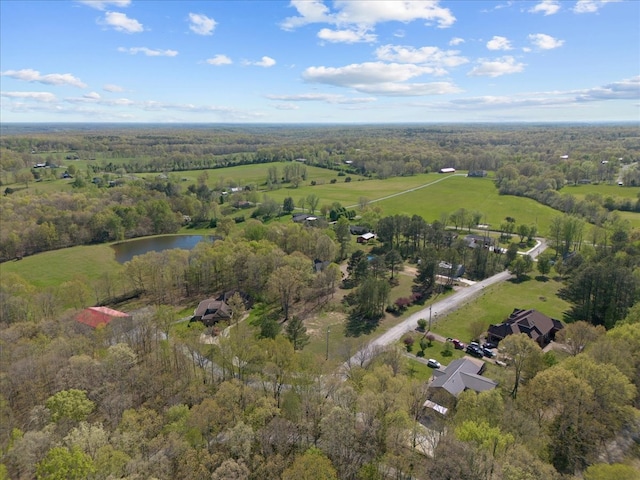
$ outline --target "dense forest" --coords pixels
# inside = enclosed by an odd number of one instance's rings
[[[17,273],[0,272],[0,479],[264,479],[338,479],[632,480],[640,470],[640,232],[622,219],[619,212],[640,211],[640,198],[627,202],[595,196],[580,200],[557,193],[570,184],[584,182],[640,185],[640,133],[635,126],[588,126],[214,127],[161,128],[139,127],[4,129],[0,144],[4,196],[0,200],[0,256],[5,260],[75,245],[95,244],[204,226],[214,228],[219,240],[199,243],[193,250],[170,250],[135,256],[118,271],[90,279],[81,273],[62,285],[37,289]],[[487,372],[499,385],[495,390],[461,393],[446,416],[424,407],[428,383],[416,376],[402,344],[372,350],[358,338],[376,330],[384,315],[400,315],[410,304],[422,304],[454,288],[440,270],[441,263],[463,266],[468,280],[482,280],[506,269],[523,285],[535,274],[564,282],[559,295],[569,303],[558,351],[543,352],[527,335],[513,335],[501,346],[508,365]],[[311,225],[288,221],[296,206],[290,196],[281,205],[263,196],[270,183],[305,181],[305,164],[333,169],[344,176],[384,177],[413,175],[451,166],[470,171],[488,170],[502,195],[529,196],[558,210],[547,232],[508,218],[490,236],[500,248],[470,248],[463,238],[480,222],[481,213],[458,208],[435,220],[409,215],[386,215],[373,204],[349,210],[338,203],[320,206],[317,198],[307,198],[301,208],[327,216]],[[206,169],[285,160],[291,168],[280,176],[266,165],[264,183],[225,195],[234,186],[209,183]],[[321,355],[308,350],[310,318],[335,313],[343,315],[345,341],[333,355]],[[230,321],[214,327],[180,321],[186,304],[232,291]],[[123,331],[110,325],[89,330],[74,320],[77,311],[92,305],[134,306],[134,328]],[[73,171],[73,190],[32,194],[29,183],[54,181],[63,171],[33,164],[68,165],[67,156],[88,162],[86,171]],[[196,183],[128,176],[145,172],[166,173],[193,169],[203,170]],[[410,298],[394,298],[391,292],[404,265],[415,270]],[[545,237],[549,248],[536,260],[517,252],[535,244],[535,237]],[[352,226],[376,232],[377,240],[363,246],[355,243]],[[202,343],[202,333],[215,336],[214,342]]]

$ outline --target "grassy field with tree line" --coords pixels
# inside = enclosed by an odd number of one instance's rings
[[[301,478],[301,472],[313,472],[314,478],[382,479],[401,475],[423,480],[454,478],[592,480],[636,478],[638,470],[640,339],[640,170],[640,132],[630,125],[268,126],[52,126],[3,125],[0,140],[0,215],[0,440],[0,478],[168,478],[221,479]],[[513,360],[506,368],[490,363],[484,375],[499,382],[496,391],[463,393],[445,418],[422,407],[431,370],[406,354],[403,343],[378,351],[362,351],[369,362],[351,366],[345,375],[335,375],[338,367],[369,341],[410,315],[464,286],[440,275],[440,262],[464,265],[467,280],[480,280],[507,269],[514,277],[434,323],[433,333],[469,341],[517,308],[534,308],[567,322],[566,350],[543,354],[529,338],[509,340],[504,347]],[[120,265],[109,244],[142,236],[195,232],[217,235],[220,241],[199,243],[194,249],[146,253]],[[235,299],[232,319],[211,329],[197,323],[173,323],[191,315],[199,300],[236,289],[251,298],[251,309]],[[98,303],[134,312],[135,328],[125,337],[109,326],[86,332],[73,319],[78,310]],[[490,224],[489,238],[501,249],[469,248],[463,238],[480,224]],[[436,341],[424,346],[424,354],[446,363],[462,355]],[[544,236],[550,248],[535,262],[521,253],[535,246],[535,236]],[[377,240],[360,245],[349,231],[352,224],[377,232]],[[291,222],[293,212],[320,216],[314,226]],[[201,335],[221,332],[228,325],[230,330],[212,343],[203,343]],[[445,166],[458,169],[453,176],[436,173]],[[426,338],[416,332],[416,346]]]

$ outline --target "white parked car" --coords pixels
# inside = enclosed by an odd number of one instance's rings
[[[434,368],[440,368],[441,366],[441,365],[437,360],[433,359],[428,359],[427,364],[429,367]]]

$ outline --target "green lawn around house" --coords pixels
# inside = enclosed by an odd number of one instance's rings
[[[564,311],[568,310],[569,304],[557,296],[557,292],[563,286],[560,282],[550,279],[546,281],[538,280],[532,277],[531,279],[521,282],[506,281],[488,288],[478,297],[459,309],[437,320],[431,329],[436,333],[446,337],[458,338],[465,343],[471,340],[469,325],[475,321],[482,321],[486,329],[491,324],[500,323],[507,318],[514,308],[535,309],[550,317],[562,320]]]

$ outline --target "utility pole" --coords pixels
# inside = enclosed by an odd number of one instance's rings
[[[430,333],[432,321],[432,305],[430,305],[429,308],[429,325],[428,330]]]
[[[329,356],[329,342],[330,326],[327,327],[326,338],[326,360],[328,360]]]

